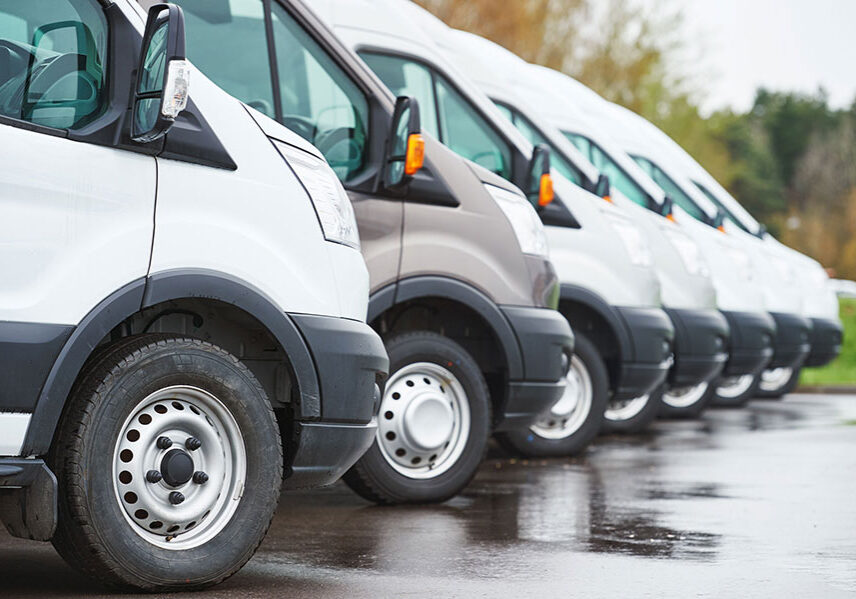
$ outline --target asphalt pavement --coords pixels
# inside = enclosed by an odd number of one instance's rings
[[[440,506],[379,508],[362,501],[341,484],[325,490],[284,494],[274,523],[260,551],[238,575],[212,590],[191,595],[194,599],[272,597],[429,597],[686,597],[701,596],[856,597],[856,396],[796,394],[781,401],[754,401],[747,408],[710,410],[700,421],[658,423],[649,435],[603,438],[581,459],[513,460],[495,448],[464,495]],[[0,531],[0,597],[101,597],[105,591],[68,568],[49,545],[18,540]]]

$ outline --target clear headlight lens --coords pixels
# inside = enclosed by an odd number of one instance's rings
[[[543,225],[538,215],[532,206],[522,194],[512,192],[508,190],[488,184],[484,184],[485,189],[494,199],[502,210],[513,228],[522,252],[536,256],[547,257],[549,252],[547,240]]]
[[[710,272],[708,265],[701,252],[699,246],[682,231],[673,226],[663,229],[665,235],[669,240],[682,260],[687,271],[692,276],[710,277]]]
[[[294,147],[276,140],[272,140],[277,149],[293,170],[306,190],[313,204],[325,238],[329,241],[342,244],[360,250],[359,234],[353,208],[345,190],[332,168],[324,161]]]
[[[611,211],[603,211],[605,215],[620,239],[624,245],[632,264],[643,267],[650,267],[652,264],[652,257],[650,248],[641,230],[626,219]]]

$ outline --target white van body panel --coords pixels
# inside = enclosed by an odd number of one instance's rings
[[[0,215],[0,320],[7,321],[77,325],[98,303],[123,286],[146,275],[152,241],[156,183],[156,167],[154,158],[0,124]]]
[[[0,413],[0,456],[17,456],[21,454],[27,431],[32,415],[21,413]]]
[[[242,104],[218,88],[200,72],[194,70],[191,96],[238,166],[236,171],[217,169],[171,160],[158,159],[158,194],[156,228],[151,274],[178,269],[209,269],[233,276],[260,289],[285,311],[365,320],[367,311],[368,273],[361,254],[354,249],[325,241],[312,204],[304,189],[275,147]]]

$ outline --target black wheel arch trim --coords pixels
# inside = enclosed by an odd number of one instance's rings
[[[75,381],[86,361],[99,342],[112,330],[141,309],[166,301],[188,298],[202,298],[218,300],[236,306],[252,315],[271,332],[286,352],[301,396],[296,417],[305,420],[319,419],[321,415],[320,386],[314,362],[302,335],[290,316],[279,308],[273,300],[253,285],[238,278],[223,273],[201,269],[177,269],[162,272],[130,282],[103,300],[84,317],[71,334],[60,351],[42,387],[24,443],[22,455],[43,455],[48,451],[67,398]]]
[[[522,380],[524,376],[524,366],[522,352],[517,338],[510,323],[497,304],[483,292],[468,283],[448,277],[433,275],[424,275],[405,278],[374,293],[370,300],[369,323],[395,305],[414,299],[431,297],[447,299],[461,303],[476,312],[488,325],[500,344],[507,368],[509,380]]]
[[[633,343],[624,321],[617,308],[611,305],[597,293],[581,286],[570,284],[560,284],[560,301],[570,301],[578,303],[592,310],[604,319],[614,334],[618,343],[619,353],[622,361],[632,361],[634,356]]]

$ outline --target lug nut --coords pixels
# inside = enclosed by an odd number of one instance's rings
[[[162,473],[156,470],[149,470],[146,475],[146,480],[150,483],[154,484],[159,482],[163,479]]]
[[[157,448],[163,450],[167,449],[172,446],[172,441],[170,438],[161,436],[157,439],[156,444]]]
[[[174,491],[169,494],[169,500],[171,504],[176,505],[181,504],[185,500],[185,496],[180,492]]]
[[[204,472],[198,471],[193,474],[193,482],[200,485],[205,483],[209,480],[209,476]]]
[[[189,451],[194,451],[201,447],[202,443],[200,440],[194,437],[190,437],[185,441],[185,446]]]

